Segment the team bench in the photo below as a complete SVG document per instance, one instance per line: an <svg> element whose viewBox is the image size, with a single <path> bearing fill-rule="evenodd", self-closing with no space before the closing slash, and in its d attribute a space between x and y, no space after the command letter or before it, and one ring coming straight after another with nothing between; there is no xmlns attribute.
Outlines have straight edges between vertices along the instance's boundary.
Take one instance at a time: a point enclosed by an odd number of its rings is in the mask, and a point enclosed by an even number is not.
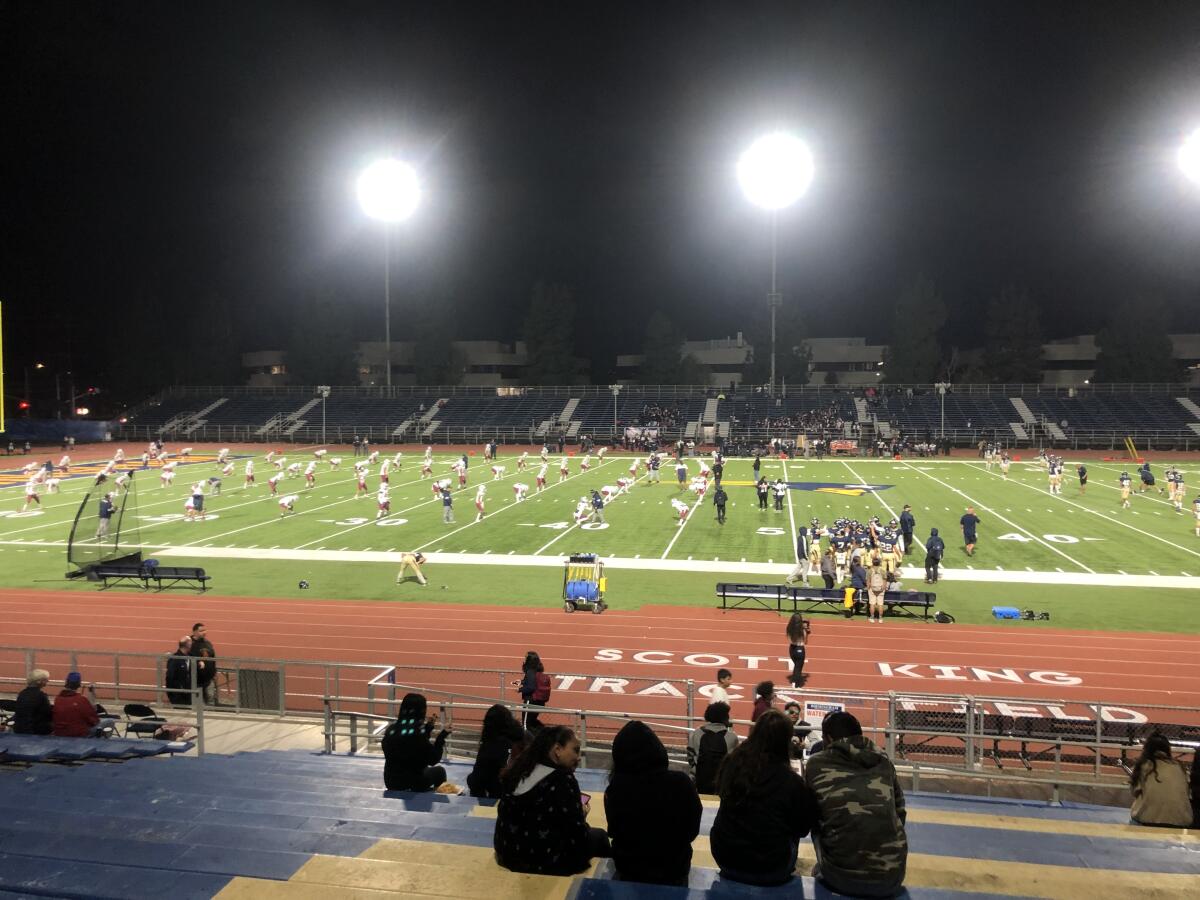
<svg viewBox="0 0 1200 900"><path fill-rule="evenodd" d="M828 589L803 586L731 583L717 583L716 594L721 600L721 609L762 609L775 612L795 612L810 613L823 610L836 612L849 616L867 610L867 591L859 590L854 593L853 605L849 610L845 605L846 589L840 588ZM932 592L891 590L884 593L885 612L928 620L935 608L936 594Z"/></svg>
<svg viewBox="0 0 1200 900"><path fill-rule="evenodd" d="M125 581L140 583L143 588L148 590L152 583L159 591L180 584L199 587L204 592L211 577L206 574L204 568L194 567L110 565L97 565L90 570L91 580L100 580L103 585L102 590L108 588L111 583L119 583Z"/></svg>

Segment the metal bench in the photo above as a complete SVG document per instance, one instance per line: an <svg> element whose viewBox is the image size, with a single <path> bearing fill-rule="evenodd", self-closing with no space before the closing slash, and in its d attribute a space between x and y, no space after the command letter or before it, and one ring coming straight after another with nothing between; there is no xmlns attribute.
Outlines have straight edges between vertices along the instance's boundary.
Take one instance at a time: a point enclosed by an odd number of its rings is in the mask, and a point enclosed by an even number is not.
<svg viewBox="0 0 1200 900"><path fill-rule="evenodd" d="M734 583L717 583L716 595L721 601L721 609L761 609L774 612L793 612L810 613L823 610L840 613L848 617L865 610L867 605L867 591L855 591L850 609L845 606L846 588L827 589L801 586ZM928 620L935 609L936 593L919 591L892 591L884 594L885 612Z"/></svg>

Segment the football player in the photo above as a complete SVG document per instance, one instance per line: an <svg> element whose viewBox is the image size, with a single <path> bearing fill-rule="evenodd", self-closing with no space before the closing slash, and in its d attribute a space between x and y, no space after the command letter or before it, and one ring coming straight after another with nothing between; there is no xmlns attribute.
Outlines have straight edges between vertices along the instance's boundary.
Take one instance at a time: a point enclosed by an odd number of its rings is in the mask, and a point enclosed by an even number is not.
<svg viewBox="0 0 1200 900"><path fill-rule="evenodd" d="M476 522L481 521L485 514L485 503L486 483L481 483L478 487L474 502L477 512Z"/></svg>
<svg viewBox="0 0 1200 900"><path fill-rule="evenodd" d="M518 482L513 484L513 488L515 496L515 500L519 502L524 500L529 488L530 487L526 484Z"/></svg>
<svg viewBox="0 0 1200 900"><path fill-rule="evenodd" d="M682 527L686 522L690 509L688 504L676 498L671 498L671 504L678 516L678 526Z"/></svg>
<svg viewBox="0 0 1200 900"><path fill-rule="evenodd" d="M1122 508L1127 509L1131 507L1130 499L1132 484L1131 478L1127 472L1123 471L1119 477L1119 481L1121 494Z"/></svg>
<svg viewBox="0 0 1200 900"><path fill-rule="evenodd" d="M537 492L541 492L545 487L548 468L548 463L543 461L535 477L536 487Z"/></svg>
<svg viewBox="0 0 1200 900"><path fill-rule="evenodd" d="M377 509L376 520L390 514L390 491L389 486L385 483L381 483L377 492Z"/></svg>

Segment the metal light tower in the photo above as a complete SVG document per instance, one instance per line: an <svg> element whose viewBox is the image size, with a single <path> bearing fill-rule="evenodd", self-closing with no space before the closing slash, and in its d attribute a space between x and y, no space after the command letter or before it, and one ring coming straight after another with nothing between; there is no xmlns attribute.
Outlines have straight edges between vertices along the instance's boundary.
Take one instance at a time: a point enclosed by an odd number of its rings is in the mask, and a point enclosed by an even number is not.
<svg viewBox="0 0 1200 900"><path fill-rule="evenodd" d="M393 159L382 159L372 164L360 175L357 185L358 199L363 210L368 216L384 223L385 294L385 384L391 388L390 294L390 241L392 224L407 219L415 210L420 200L420 186L415 170L407 164Z"/></svg>
<svg viewBox="0 0 1200 900"><path fill-rule="evenodd" d="M758 139L742 155L737 166L738 178L747 200L771 212L771 289L767 299L771 317L770 391L774 396L776 375L776 315L782 300L777 283L777 226L778 212L796 202L807 190L812 181L814 169L812 155L802 140L778 131Z"/></svg>
<svg viewBox="0 0 1200 900"><path fill-rule="evenodd" d="M320 385L316 387L316 392L322 401L322 444L326 444L326 401L331 391L331 387L327 385Z"/></svg>

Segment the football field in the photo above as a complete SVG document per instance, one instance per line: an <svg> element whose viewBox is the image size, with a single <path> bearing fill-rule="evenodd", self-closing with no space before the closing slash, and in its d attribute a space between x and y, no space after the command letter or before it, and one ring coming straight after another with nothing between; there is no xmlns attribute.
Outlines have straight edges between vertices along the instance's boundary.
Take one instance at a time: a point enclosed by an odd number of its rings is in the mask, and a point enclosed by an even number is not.
<svg viewBox="0 0 1200 900"><path fill-rule="evenodd" d="M839 517L887 522L911 504L919 542L936 526L947 543L939 594L1033 607L1068 597L1163 598L1173 620L1156 625L1189 631L1196 620L1185 601L1200 587L1200 544L1189 498L1181 514L1158 492L1134 495L1131 509L1120 508L1119 464L1089 461L1090 483L1082 494L1069 463L1062 496L1050 496L1043 466L1014 461L1007 479L975 460L887 459L763 460L762 475L788 484L781 509L759 510L751 460L727 460L723 480L729 499L727 523L716 522L712 487L703 499L686 486L699 471L699 459L686 459L685 488L679 489L672 460L665 461L656 485L639 464L633 485L606 504L603 522L575 520L576 506L592 489L613 488L639 458L614 453L582 473L579 456L569 458L569 477L560 481L557 456L551 456L545 490L535 490L536 454L520 472L515 454L501 454L499 476L479 456L469 456L468 483L462 490L449 467L461 454L435 453L434 478L453 478L454 523L446 524L430 478L420 478L420 453L406 453L401 467L391 471L391 513L377 518L378 461L370 467L367 495L356 496L352 455L345 453L339 470L321 461L314 488L301 477L281 479L278 495L296 494L294 512L283 516L265 481L276 468L256 455L257 485L243 487L243 456L217 496L207 497L205 520L185 520L184 505L193 483L218 472L211 457L179 464L174 486L162 487L156 467L136 474L138 527L145 555L206 566L221 592L261 591L263 578L279 579L272 596L295 590L294 574L315 575L323 597L390 597L399 551L419 549L428 555L430 577L453 591L446 599L521 600L521 585L535 583L545 599L568 553L597 552L609 567L614 602L625 587L629 601L710 604L716 580L779 581L795 564L795 528L817 517L826 526ZM69 526L92 477L63 478L60 493L43 495L41 506L22 513L23 480L9 471L0 492L0 585L61 584ZM970 504L981 520L977 553L966 557L958 521ZM913 548L903 586L922 587L924 544ZM310 448L290 448L287 461L308 464ZM474 502L479 485L486 485L483 517L478 519ZM682 523L672 499L686 503L689 513ZM515 483L530 485L524 500L516 500Z"/></svg>

